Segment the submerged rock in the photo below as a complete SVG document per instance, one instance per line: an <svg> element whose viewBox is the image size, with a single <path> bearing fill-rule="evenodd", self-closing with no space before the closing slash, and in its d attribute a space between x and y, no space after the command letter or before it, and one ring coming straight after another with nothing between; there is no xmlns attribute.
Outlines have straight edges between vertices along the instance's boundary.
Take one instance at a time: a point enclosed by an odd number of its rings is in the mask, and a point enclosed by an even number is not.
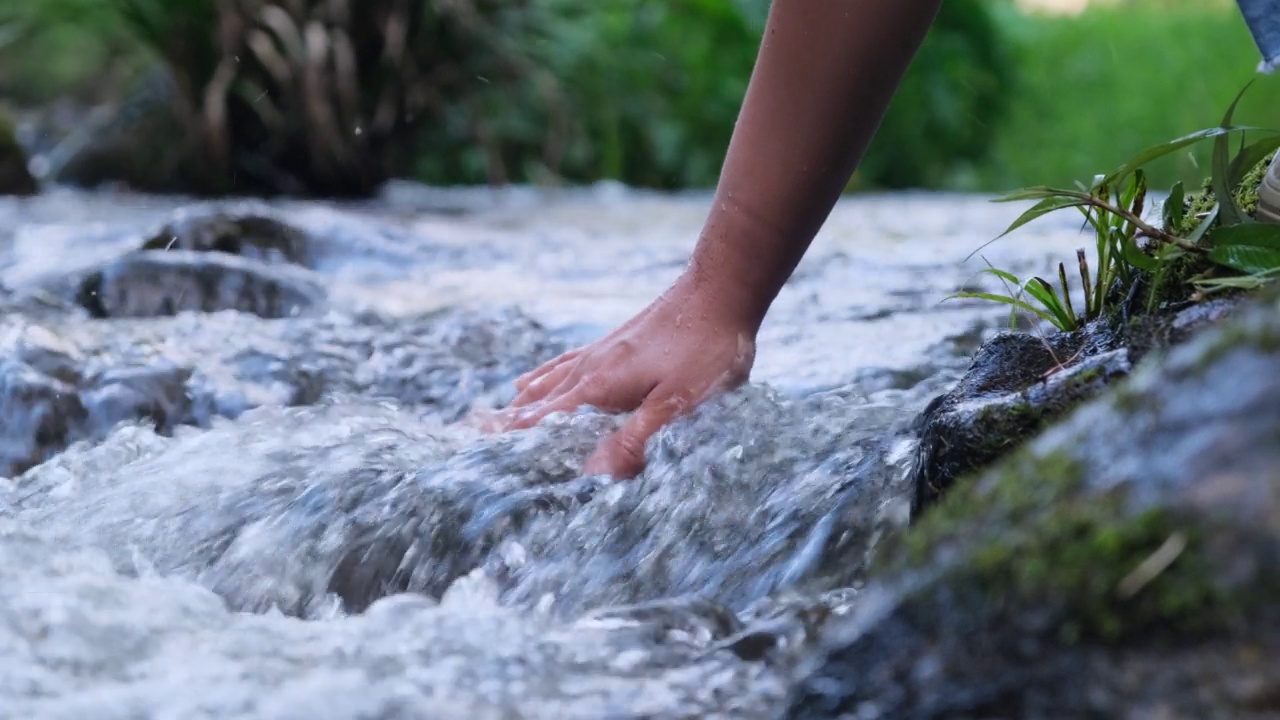
<svg viewBox="0 0 1280 720"><path fill-rule="evenodd" d="M206 253L187 250L148 250L131 254L109 264L83 281L77 296L81 305L96 317L151 317L173 315L184 311L209 312L236 310L271 319L295 316L318 308L324 301L325 293L322 285L304 273L285 266L275 266L222 253Z"/></svg>
<svg viewBox="0 0 1280 720"><path fill-rule="evenodd" d="M0 417L0 476L17 473L59 453L75 440L99 439L124 420L144 420L166 435L182 424L207 427L215 417L234 418L254 407L310 405L333 396L354 396L427 410L452 421L535 364L561 350L536 323L517 313L447 312L408 318L331 315L269 320L245 313L226 312L145 319L90 320L73 315L50 317L38 324L15 316L0 317Z"/></svg>
<svg viewBox="0 0 1280 720"><path fill-rule="evenodd" d="M26 154L15 137L13 125L4 116L0 115L0 195L33 195L40 189L29 171Z"/></svg>
<svg viewBox="0 0 1280 720"><path fill-rule="evenodd" d="M311 267L313 263L313 240L301 230L277 219L260 213L219 210L194 213L180 212L142 245L144 250L186 250L202 252L219 252L265 262L282 262Z"/></svg>
<svg viewBox="0 0 1280 720"><path fill-rule="evenodd" d="M1115 390L1091 402L987 472L959 486L881 558L878 576L853 617L832 628L821 657L808 665L791 697L788 718L1099 717L1270 718L1280 710L1280 606L1273 601L1280 589L1280 302L1271 300L1144 365Z"/></svg>
<svg viewBox="0 0 1280 720"><path fill-rule="evenodd" d="M914 471L913 516L918 517L958 479L1011 453L1027 440L1072 409L1128 375L1132 366L1148 353L1181 343L1203 328L1221 321L1236 307L1237 301L1229 300L1194 305L1170 315L1144 317L1117 329L1115 320L1101 320L1073 333L1056 333L1043 337L1028 333L1002 333L981 346L963 379L946 393L936 398L918 420L920 439Z"/></svg>

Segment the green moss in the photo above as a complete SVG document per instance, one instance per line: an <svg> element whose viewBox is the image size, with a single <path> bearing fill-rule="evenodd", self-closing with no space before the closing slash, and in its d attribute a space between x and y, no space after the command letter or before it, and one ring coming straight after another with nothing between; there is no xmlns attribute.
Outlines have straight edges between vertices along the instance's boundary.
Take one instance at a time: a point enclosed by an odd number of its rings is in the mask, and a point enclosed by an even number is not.
<svg viewBox="0 0 1280 720"><path fill-rule="evenodd" d="M1211 181L1206 178L1200 190L1187 195L1184 204L1184 214L1182 220L1173 226L1165 229L1178 236L1185 237L1193 232L1201 222L1202 216L1212 210L1216 202L1216 197L1211 188ZM1244 175L1239 184L1233 191L1233 197L1238 207L1251 218L1255 215L1258 203L1258 192L1268 166L1275 154L1273 153L1260 162Z"/></svg>
<svg viewBox="0 0 1280 720"><path fill-rule="evenodd" d="M1238 207L1249 216L1252 217L1256 215L1259 199L1259 190L1269 165L1275 154L1273 153L1259 163L1246 174L1235 191L1235 199Z"/></svg>
<svg viewBox="0 0 1280 720"><path fill-rule="evenodd" d="M1053 612L1060 621L1058 641L1091 638L1115 643L1158 629L1192 632L1214 626L1234 602L1213 583L1211 567L1201 548L1201 529L1160 508L1133 514L1123 489L1107 493L1089 492L1084 485L1084 467L1064 451L1037 457L1025 450L980 479L958 483L951 494L904 537L883 568L899 572L919 569L961 547L960 558L938 582L949 584L976 583L997 614L1001 607L1040 608ZM1186 548L1173 563L1130 597L1121 597L1117 590L1125 578L1177 532L1187 539Z"/></svg>
<svg viewBox="0 0 1280 720"><path fill-rule="evenodd" d="M1219 332L1211 345L1203 350L1195 364L1195 371L1203 371L1216 362L1223 356L1238 349L1251 347L1264 353L1273 354L1280 352L1280 323L1254 315L1253 321L1243 320L1225 325ZM1280 312L1280 303L1274 301L1270 303L1273 312Z"/></svg>

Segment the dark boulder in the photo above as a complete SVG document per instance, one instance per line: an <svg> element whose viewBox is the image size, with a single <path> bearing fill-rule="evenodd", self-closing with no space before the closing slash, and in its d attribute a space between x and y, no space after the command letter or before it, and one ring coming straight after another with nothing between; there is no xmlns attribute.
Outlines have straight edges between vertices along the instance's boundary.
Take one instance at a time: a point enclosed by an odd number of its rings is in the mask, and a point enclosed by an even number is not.
<svg viewBox="0 0 1280 720"><path fill-rule="evenodd" d="M95 317L153 317L174 315L183 311L208 312L235 310L273 319L295 316L311 310L324 301L324 288L303 271L284 265L271 265L223 253L206 253L187 250L149 250L130 254L89 275L79 287L78 302Z"/></svg>
<svg viewBox="0 0 1280 720"><path fill-rule="evenodd" d="M184 210L177 214L143 245L143 250L186 250L202 252L218 252L270 263L281 262L311 267L313 254L311 237L301 230L264 214L249 212L242 213L223 210L191 213Z"/></svg>
<svg viewBox="0 0 1280 720"><path fill-rule="evenodd" d="M961 482L911 530L889 543L854 614L832 626L821 652L800 670L786 717L798 720L837 718L1275 718L1280 710L1280 537L1280 301L1272 299L1141 364L1129 378L980 475Z"/></svg>
<svg viewBox="0 0 1280 720"><path fill-rule="evenodd" d="M911 513L916 519L960 477L978 470L1007 455L1058 418L1129 374L1131 367L1149 353L1187 340L1199 329L1224 319L1237 304L1233 299L1193 305L1178 312L1139 318L1125 325L1117 319L1098 320L1080 331L1043 336L1020 332L1002 333L984 344L976 354L965 376L953 389L935 399L916 422L920 438L912 481L915 491Z"/></svg>

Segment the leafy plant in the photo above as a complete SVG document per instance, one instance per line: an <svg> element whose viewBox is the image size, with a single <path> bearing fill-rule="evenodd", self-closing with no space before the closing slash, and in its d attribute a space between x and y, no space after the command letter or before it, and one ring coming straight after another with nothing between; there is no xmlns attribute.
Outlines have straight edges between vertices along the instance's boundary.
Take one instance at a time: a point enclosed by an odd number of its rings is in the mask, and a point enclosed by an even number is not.
<svg viewBox="0 0 1280 720"><path fill-rule="evenodd" d="M1248 85L1228 108L1219 126L1205 129L1139 152L1113 172L1096 178L1091 186L1074 189L1035 186L998 198L997 202L1038 200L991 243L1041 217L1071 207L1080 212L1095 238L1095 270L1090 273L1084 250L1077 253L1085 305L1081 314L1074 311L1064 263L1058 265L1060 288L1037 276L1024 281L1007 272L990 266L986 271L1005 283L1007 294L962 291L948 298L974 298L1002 303L1036 315L1063 331L1072 331L1102 316L1117 303L1127 300L1142 281L1149 280L1148 311L1160 301L1158 293L1174 263L1189 260L1202 271L1185 282L1203 289L1255 288L1280 276L1280 226L1255 222L1237 201L1236 192L1245 178L1280 147L1280 132L1232 124L1232 116ZM1182 183L1174 185L1165 204L1160 227L1143 216L1148 188L1143 168L1151 162L1208 139L1213 141L1213 167L1204 198L1208 207L1188 219L1186 215L1188 202ZM1232 157L1229 142L1233 135L1242 135L1240 148ZM1265 137L1247 145L1243 137L1246 132L1259 132Z"/></svg>

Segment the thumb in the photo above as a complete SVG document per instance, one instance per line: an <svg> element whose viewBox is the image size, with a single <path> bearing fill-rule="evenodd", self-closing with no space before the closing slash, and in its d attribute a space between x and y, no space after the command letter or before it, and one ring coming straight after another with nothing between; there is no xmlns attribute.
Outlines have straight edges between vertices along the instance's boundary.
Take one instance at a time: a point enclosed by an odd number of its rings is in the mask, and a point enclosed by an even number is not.
<svg viewBox="0 0 1280 720"><path fill-rule="evenodd" d="M645 462L645 449L649 439L688 407L688 399L682 395L671 395L655 399L659 395L654 391L622 426L619 430L602 440L584 464L583 471L585 475L605 474L618 479L631 479L643 470Z"/></svg>

